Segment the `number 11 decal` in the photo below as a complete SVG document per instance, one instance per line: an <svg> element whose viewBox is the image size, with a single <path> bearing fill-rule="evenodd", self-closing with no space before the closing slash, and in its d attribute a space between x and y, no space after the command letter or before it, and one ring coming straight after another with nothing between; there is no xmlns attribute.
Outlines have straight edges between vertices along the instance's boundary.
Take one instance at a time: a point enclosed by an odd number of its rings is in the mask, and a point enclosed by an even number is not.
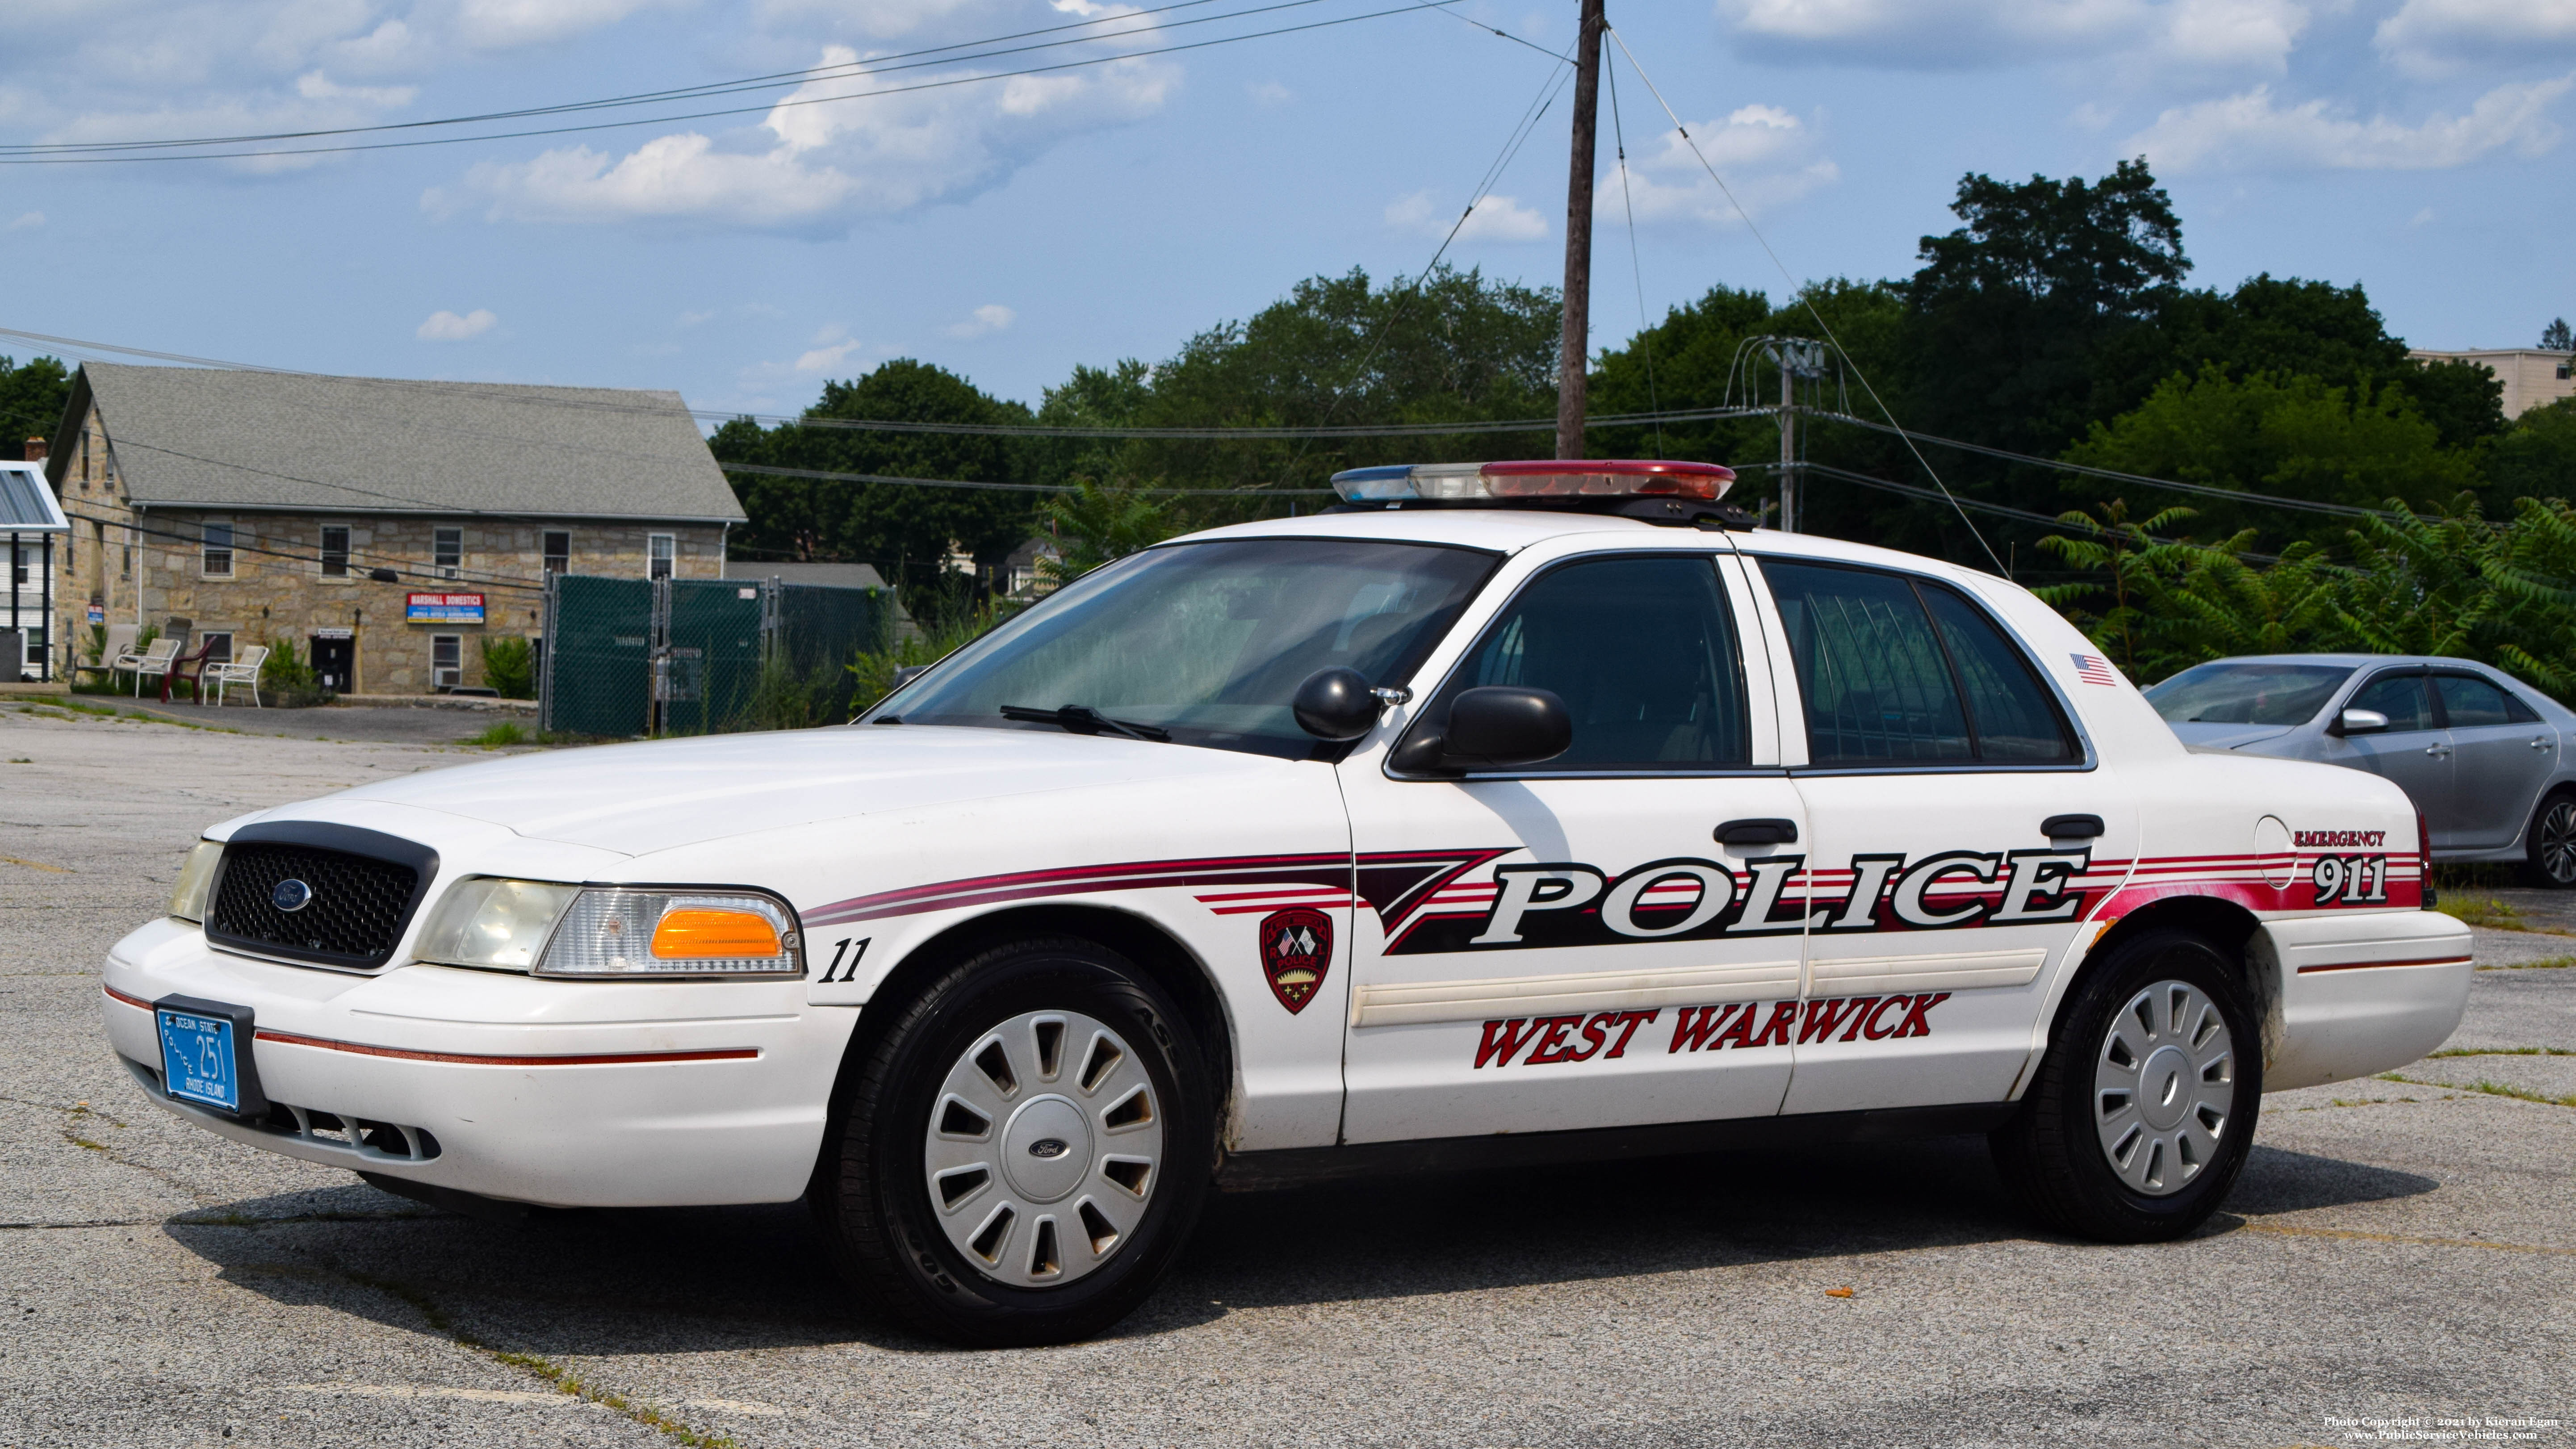
<svg viewBox="0 0 2576 1449"><path fill-rule="evenodd" d="M842 972L837 981L844 983L851 981L873 938L842 938L836 945L832 960L816 984L834 984L836 970ZM844 968L844 955L848 962Z"/></svg>

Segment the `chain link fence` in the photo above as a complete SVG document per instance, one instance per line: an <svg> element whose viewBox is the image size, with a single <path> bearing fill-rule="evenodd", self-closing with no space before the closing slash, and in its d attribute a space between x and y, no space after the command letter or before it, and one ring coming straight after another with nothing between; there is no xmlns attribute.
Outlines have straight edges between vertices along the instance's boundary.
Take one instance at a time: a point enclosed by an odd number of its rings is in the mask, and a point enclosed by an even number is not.
<svg viewBox="0 0 2576 1449"><path fill-rule="evenodd" d="M776 580L618 579L556 573L548 578L544 658L540 678L540 728L546 731L608 737L706 733L844 720L855 706L856 683L846 666L862 651L884 648L893 615L891 597L880 590L785 584Z"/></svg>

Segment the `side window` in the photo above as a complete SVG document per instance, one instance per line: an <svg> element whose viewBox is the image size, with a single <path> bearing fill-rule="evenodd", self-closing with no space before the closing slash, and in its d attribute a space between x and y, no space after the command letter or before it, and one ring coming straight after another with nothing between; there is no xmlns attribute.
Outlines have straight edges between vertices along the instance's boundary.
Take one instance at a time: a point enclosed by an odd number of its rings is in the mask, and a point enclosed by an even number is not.
<svg viewBox="0 0 2576 1449"><path fill-rule="evenodd" d="M1565 754L1536 768L1552 771L1621 769L1662 770L1742 766L1750 761L1746 698L1736 631L1711 558L1692 556L1614 558L1570 564L1539 575L1512 600L1447 687L1449 695L1474 686L1507 685L1549 689L1564 699L1573 723L1573 744Z"/></svg>
<svg viewBox="0 0 2576 1449"><path fill-rule="evenodd" d="M2345 708L2376 711L2388 717L2390 733L2425 731L2435 728L2422 674L2414 671L2385 673L2373 679L2351 698Z"/></svg>
<svg viewBox="0 0 2576 1449"><path fill-rule="evenodd" d="M2470 676L2442 674L2433 676L2433 685L2441 700L2449 727L2458 728L2504 725L2529 721L2531 712L2489 681Z"/></svg>
<svg viewBox="0 0 2576 1449"><path fill-rule="evenodd" d="M1810 762L1820 768L1913 763L1941 764L2071 762L2079 757L2073 737L2049 693L2021 651L1967 600L1945 588L1873 571L1766 559L1761 563L1786 625L1807 717Z"/></svg>

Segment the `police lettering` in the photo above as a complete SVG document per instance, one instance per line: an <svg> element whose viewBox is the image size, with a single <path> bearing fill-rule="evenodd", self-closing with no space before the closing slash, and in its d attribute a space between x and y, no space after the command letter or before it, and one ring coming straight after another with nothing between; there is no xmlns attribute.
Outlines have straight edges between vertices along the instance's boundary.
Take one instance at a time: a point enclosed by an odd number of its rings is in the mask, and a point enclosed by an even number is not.
<svg viewBox="0 0 2576 1449"><path fill-rule="evenodd" d="M1812 1043L1840 1040L1893 1040L1932 1035L1928 1013L1952 995L1941 993L1683 1007L1677 1012L1667 1054L1783 1046ZM1660 1010L1646 1010L1483 1021L1474 1067L1535 1066L1620 1058L1638 1027L1659 1020Z"/></svg>

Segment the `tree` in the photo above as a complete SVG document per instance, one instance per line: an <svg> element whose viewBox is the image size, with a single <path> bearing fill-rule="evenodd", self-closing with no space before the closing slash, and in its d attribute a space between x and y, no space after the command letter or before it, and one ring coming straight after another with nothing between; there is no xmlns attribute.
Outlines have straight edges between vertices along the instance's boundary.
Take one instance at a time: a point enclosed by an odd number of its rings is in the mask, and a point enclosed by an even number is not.
<svg viewBox="0 0 2576 1449"><path fill-rule="evenodd" d="M2496 439L2485 463L2490 485L2488 496L2499 514L2512 506L2515 499L2576 496L2576 398L2560 400L2525 412L2505 434Z"/></svg>
<svg viewBox="0 0 2576 1449"><path fill-rule="evenodd" d="M2190 507L2170 507L2141 520L2128 519L2126 499L2114 498L2091 513L2078 510L2061 514L2058 522L2078 531L2074 537L2053 534L2038 540L2041 549L2088 573L2106 575L2101 583L2085 580L2042 586L2032 592L2064 613L2131 678L2138 678L2156 617L2146 606L2159 594L2158 583L2179 572L2192 545L2183 540L2163 541L2157 536L2195 515ZM2096 614L2079 602L2107 592L2110 606Z"/></svg>
<svg viewBox="0 0 2576 1449"><path fill-rule="evenodd" d="M0 354L0 457L20 459L25 438L44 437L50 446L68 402L70 374L60 359L39 356L20 366L9 357Z"/></svg>
<svg viewBox="0 0 2576 1449"><path fill-rule="evenodd" d="M2559 351L2576 351L2576 332L2572 332L2566 318L2556 318L2542 330L2539 346L2542 350Z"/></svg>
<svg viewBox="0 0 2576 1449"><path fill-rule="evenodd" d="M918 610L943 591L941 579L951 546L965 550L975 561L977 593L995 593L1003 560L1030 535L1034 496L1025 492L808 479L736 472L728 475L750 519L735 535L734 547L745 556L871 562L906 591L906 604ZM988 435L879 432L785 424L771 430L741 418L722 426L709 442L719 462L927 479L1014 483L1027 481L1028 461L1018 440ZM1031 419L1025 406L993 399L964 379L932 365L900 358L855 381L830 381L804 418L1024 424Z"/></svg>
<svg viewBox="0 0 2576 1449"><path fill-rule="evenodd" d="M2191 377L2176 376L2159 385L2143 404L2106 424L2096 423L2082 443L2065 451L2066 460L2129 473L2363 508L2379 508L2392 498L2420 504L2450 498L2479 481L2470 456L2441 448L2437 432L2401 390L2358 382L2351 387L2331 386L2318 378L2266 373L2235 379L2214 363ZM2269 506L2203 502L2196 505L2218 528L2249 531L2268 548L2300 535L2319 545L2340 542L2346 524L2327 515L2293 515Z"/></svg>

